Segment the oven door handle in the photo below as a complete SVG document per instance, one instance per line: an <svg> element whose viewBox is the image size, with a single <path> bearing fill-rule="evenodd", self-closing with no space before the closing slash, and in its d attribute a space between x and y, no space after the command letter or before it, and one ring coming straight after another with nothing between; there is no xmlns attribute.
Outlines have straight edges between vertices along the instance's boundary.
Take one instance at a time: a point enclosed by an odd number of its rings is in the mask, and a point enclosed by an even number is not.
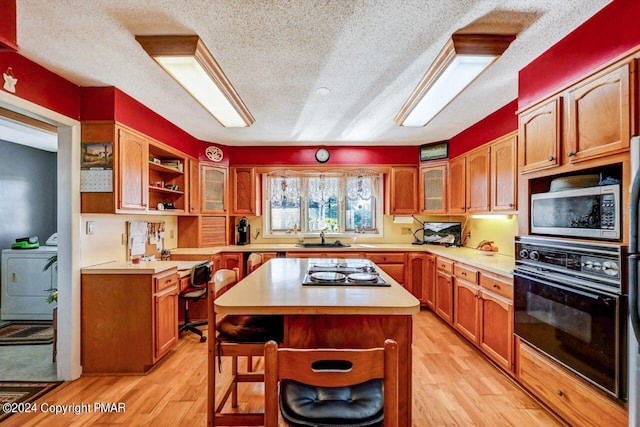
<svg viewBox="0 0 640 427"><path fill-rule="evenodd" d="M542 278L531 275L525 274L519 271L514 271L513 273L514 277L521 277L525 279L532 280L540 282L546 282L550 286L570 292L592 299L601 301L608 305L609 301L614 298L604 298L597 294L590 293L583 290L578 289L574 288L570 288L556 283L547 279Z"/></svg>

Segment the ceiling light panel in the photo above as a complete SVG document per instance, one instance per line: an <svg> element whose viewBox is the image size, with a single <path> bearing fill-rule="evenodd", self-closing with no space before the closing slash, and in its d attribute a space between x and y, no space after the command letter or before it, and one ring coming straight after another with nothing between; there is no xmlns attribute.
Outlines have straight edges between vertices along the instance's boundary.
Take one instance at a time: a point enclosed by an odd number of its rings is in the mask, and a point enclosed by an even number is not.
<svg viewBox="0 0 640 427"><path fill-rule="evenodd" d="M209 112L225 127L247 127L254 123L253 117L220 67L198 36L136 36L136 39L150 56Z"/></svg>
<svg viewBox="0 0 640 427"><path fill-rule="evenodd" d="M396 117L394 122L401 126L421 127L426 125L470 84L503 53L516 37L511 35L462 34L454 34L451 39L437 57Z"/></svg>

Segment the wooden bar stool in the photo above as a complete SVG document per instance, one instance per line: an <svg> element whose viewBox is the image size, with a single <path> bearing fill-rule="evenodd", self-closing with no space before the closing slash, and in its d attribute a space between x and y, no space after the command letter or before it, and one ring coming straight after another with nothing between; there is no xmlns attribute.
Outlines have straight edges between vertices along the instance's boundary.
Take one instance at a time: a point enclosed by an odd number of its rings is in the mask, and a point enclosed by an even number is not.
<svg viewBox="0 0 640 427"><path fill-rule="evenodd" d="M259 426L264 425L264 412L249 413L231 412L222 412L230 396L232 409L238 407L238 384L246 382L264 382L264 372L238 372L238 357L245 356L263 356L265 342L271 339L282 340L282 316L225 315L222 319L217 319L214 310L214 300L237 283L238 279L238 268L232 270L224 269L218 270L214 275L214 286L210 293L209 304L209 311L210 325L216 325L217 334L215 340L209 340L209 369L208 400L212 406L208 408L208 418L209 425L216 426L220 425L231 426ZM216 378L221 368L222 357L231 357L231 381L222 394L221 400L216 404L215 396Z"/></svg>
<svg viewBox="0 0 640 427"><path fill-rule="evenodd" d="M261 254L256 253L251 253L248 258L247 261L247 274L251 273L256 269L263 263L263 259Z"/></svg>

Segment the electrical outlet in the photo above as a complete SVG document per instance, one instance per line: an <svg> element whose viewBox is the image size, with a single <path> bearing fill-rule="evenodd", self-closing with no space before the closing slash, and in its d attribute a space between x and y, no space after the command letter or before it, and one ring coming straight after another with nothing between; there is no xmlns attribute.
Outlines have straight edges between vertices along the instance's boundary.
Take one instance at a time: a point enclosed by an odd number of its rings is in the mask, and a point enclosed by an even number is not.
<svg viewBox="0 0 640 427"><path fill-rule="evenodd" d="M173 229L172 229L170 230L169 231L169 238L172 239L174 238L175 234Z"/></svg>
<svg viewBox="0 0 640 427"><path fill-rule="evenodd" d="M410 227L402 227L401 230L401 234L406 235L411 235L412 233L412 231Z"/></svg>
<svg viewBox="0 0 640 427"><path fill-rule="evenodd" d="M86 224L86 233L87 235L91 235L94 234L94 221L87 221Z"/></svg>

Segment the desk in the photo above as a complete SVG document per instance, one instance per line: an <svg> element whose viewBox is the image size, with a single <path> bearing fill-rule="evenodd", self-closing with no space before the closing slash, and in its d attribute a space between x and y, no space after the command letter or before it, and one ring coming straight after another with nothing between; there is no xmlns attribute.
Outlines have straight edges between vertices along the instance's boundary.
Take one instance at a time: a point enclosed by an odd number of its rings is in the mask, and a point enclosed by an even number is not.
<svg viewBox="0 0 640 427"><path fill-rule="evenodd" d="M220 314L282 314L285 318L285 325L283 346L298 348L358 348L381 347L387 337L397 341L399 353L399 379L400 425L411 426L411 372L412 314L419 313L419 301L389 276L378 268L382 276L391 283L391 287L327 286L302 286L303 278L309 264L314 259L276 258L264 264L217 299L209 302L209 315L213 317L213 312ZM214 383L215 340L211 339L209 343L209 362L208 419L211 426L215 403Z"/></svg>

